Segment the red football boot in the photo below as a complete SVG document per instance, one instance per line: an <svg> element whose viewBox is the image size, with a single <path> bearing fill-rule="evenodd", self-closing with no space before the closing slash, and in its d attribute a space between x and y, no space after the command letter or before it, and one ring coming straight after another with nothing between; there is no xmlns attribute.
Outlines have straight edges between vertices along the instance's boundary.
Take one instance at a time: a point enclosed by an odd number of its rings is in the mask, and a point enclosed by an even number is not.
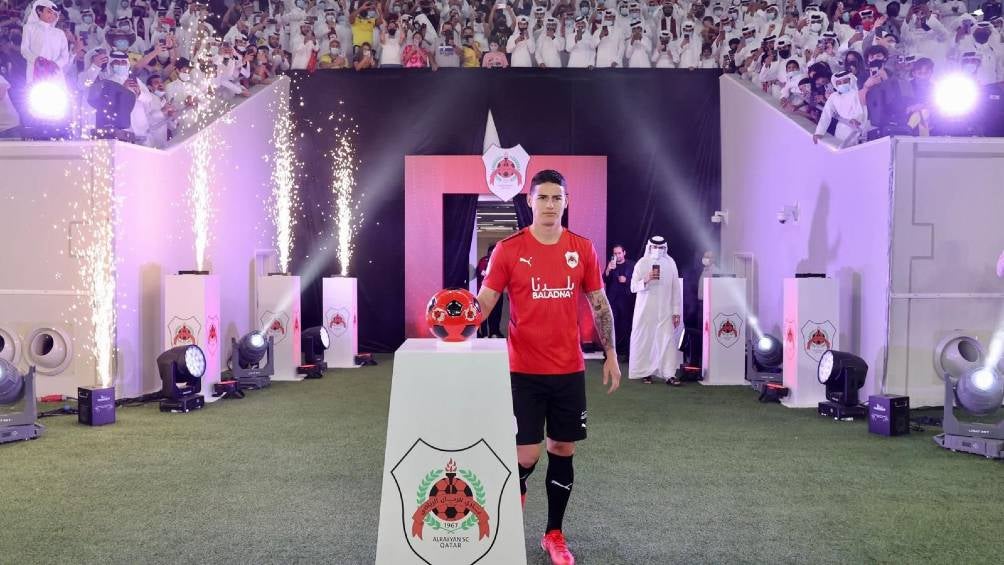
<svg viewBox="0 0 1004 565"><path fill-rule="evenodd" d="M543 536L541 543L542 549L547 552L553 565L574 565L575 559L569 550L563 533L559 530L552 530Z"/></svg>

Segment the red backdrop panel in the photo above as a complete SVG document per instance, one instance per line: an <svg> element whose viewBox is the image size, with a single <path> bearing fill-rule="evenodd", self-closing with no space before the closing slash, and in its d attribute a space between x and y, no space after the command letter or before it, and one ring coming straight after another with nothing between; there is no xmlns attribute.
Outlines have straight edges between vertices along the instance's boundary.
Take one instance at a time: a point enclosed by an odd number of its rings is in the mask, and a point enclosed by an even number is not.
<svg viewBox="0 0 1004 565"><path fill-rule="evenodd" d="M430 337L425 321L425 311L429 298L443 286L443 239L442 194L490 194L485 177L485 169L481 156L405 156L405 312L406 337ZM569 230L591 239L596 248L601 265L605 264L607 189L606 156L530 156L523 193L529 189L529 179L540 170L555 169L564 175L568 184L569 216ZM579 328L584 343L594 341L595 332L588 304L583 299L580 305L580 319L587 322Z"/></svg>

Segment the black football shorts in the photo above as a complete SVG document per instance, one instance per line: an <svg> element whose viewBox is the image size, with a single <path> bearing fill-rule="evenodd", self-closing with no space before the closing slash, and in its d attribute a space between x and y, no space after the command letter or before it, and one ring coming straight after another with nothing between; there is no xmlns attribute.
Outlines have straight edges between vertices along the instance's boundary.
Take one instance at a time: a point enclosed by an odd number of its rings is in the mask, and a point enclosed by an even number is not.
<svg viewBox="0 0 1004 565"><path fill-rule="evenodd" d="M513 408L518 428L516 437L518 445L531 445L538 444L544 439L546 425L546 437L556 441L573 442L587 438L586 428L587 414L584 370L576 373L546 375L511 372L511 384L513 400Z"/></svg>

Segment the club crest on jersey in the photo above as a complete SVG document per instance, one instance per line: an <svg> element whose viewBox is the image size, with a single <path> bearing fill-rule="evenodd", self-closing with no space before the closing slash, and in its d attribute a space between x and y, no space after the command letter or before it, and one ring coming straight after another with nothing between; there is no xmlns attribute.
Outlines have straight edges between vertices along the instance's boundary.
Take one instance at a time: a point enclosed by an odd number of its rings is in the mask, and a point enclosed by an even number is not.
<svg viewBox="0 0 1004 565"><path fill-rule="evenodd" d="M564 282L565 286L552 288L548 284L543 282L541 277L531 277L531 283L532 299L536 300L543 299L563 299L572 298L574 289L574 283L569 275Z"/></svg>
<svg viewBox="0 0 1004 565"><path fill-rule="evenodd" d="M573 269L577 267L579 263L579 256L578 252L573 251L569 251L565 253L566 264L567 263L569 267Z"/></svg>

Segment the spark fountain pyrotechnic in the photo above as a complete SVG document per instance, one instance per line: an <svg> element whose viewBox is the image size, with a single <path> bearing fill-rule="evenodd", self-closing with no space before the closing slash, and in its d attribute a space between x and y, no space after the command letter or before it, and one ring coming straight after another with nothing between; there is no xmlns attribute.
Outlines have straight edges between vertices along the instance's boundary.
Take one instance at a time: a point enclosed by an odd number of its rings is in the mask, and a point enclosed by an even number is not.
<svg viewBox="0 0 1004 565"><path fill-rule="evenodd" d="M298 166L293 146L293 131L291 113L288 107L288 99L284 96L280 100L276 108L276 118L273 133L273 142L275 149L272 173L272 191L269 211L275 228L274 241L277 252L280 272L288 273L293 243L293 229L296 223L296 213L299 208L299 201L296 189L296 173Z"/></svg>
<svg viewBox="0 0 1004 565"><path fill-rule="evenodd" d="M332 151L333 169L332 191L333 195L335 233L337 240L337 256L341 276L347 276L355 245L354 240L361 217L357 202L354 198L356 163L354 140L356 132L356 124L352 123L338 131L336 148Z"/></svg>
<svg viewBox="0 0 1004 565"><path fill-rule="evenodd" d="M116 317L116 270L114 250L115 223L117 218L118 202L113 192L112 149L108 142L97 142L83 152L86 173L78 175L88 196L87 202L93 204L82 209L78 208L82 219L81 242L78 258L80 266L79 272L88 306L84 312L93 337L90 347L95 363L98 381L103 388L111 386L115 370Z"/></svg>

